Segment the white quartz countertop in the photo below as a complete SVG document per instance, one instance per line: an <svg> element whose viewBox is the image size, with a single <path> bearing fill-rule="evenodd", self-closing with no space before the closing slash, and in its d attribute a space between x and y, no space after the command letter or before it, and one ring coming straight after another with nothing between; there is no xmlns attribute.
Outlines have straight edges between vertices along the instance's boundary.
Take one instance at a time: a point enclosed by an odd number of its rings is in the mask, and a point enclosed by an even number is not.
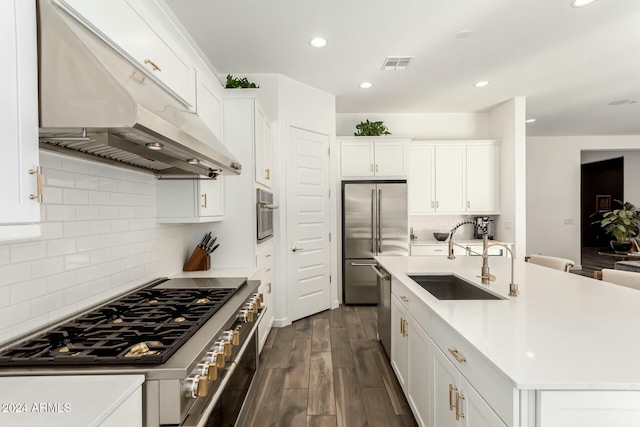
<svg viewBox="0 0 640 427"><path fill-rule="evenodd" d="M433 239L431 240L414 240L409 243L413 246L438 245L443 245L447 246L449 241L438 241ZM462 239L460 240L454 239L454 242L460 245L482 245L482 239L465 239L467 240ZM499 240L489 240L489 244L497 243L512 244L509 242L503 242Z"/></svg>
<svg viewBox="0 0 640 427"><path fill-rule="evenodd" d="M0 378L0 401L3 405L8 404L6 410L0 411L0 426L37 427L43 426L52 427L88 427L101 425L144 381L144 375L108 375L82 376L54 376L12 377ZM140 419L142 416L142 409L140 409Z"/></svg>
<svg viewBox="0 0 640 427"><path fill-rule="evenodd" d="M459 256L451 261L444 256L422 257L402 257L378 256L377 260L389 273L402 282L420 298L439 316L513 381L515 387L521 389L574 389L627 390L640 389L640 338L640 291L524 262L515 261L515 281L519 286L520 296L508 297L510 274L510 258L492 257L489 261L491 272L498 278L488 288L507 300L439 300L408 278L406 274L425 274L452 273L480 286L481 258Z"/></svg>
<svg viewBox="0 0 640 427"><path fill-rule="evenodd" d="M194 271L182 271L170 277L171 278L217 278L240 277L245 277L250 278L254 276L259 269L251 267L249 268L212 268L208 270Z"/></svg>

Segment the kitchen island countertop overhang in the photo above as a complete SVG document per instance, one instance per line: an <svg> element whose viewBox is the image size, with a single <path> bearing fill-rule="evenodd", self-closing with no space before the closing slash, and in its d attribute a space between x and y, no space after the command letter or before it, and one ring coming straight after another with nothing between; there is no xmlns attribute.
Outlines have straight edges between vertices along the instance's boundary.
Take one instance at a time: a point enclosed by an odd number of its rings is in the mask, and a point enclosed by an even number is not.
<svg viewBox="0 0 640 427"><path fill-rule="evenodd" d="M452 261L444 257L401 257L379 256L375 259L397 280L401 282L419 298L438 316L509 378L518 390L640 390L640 367L636 362L640 349L640 340L633 338L635 332L640 330L640 291L519 261L515 262L515 282L519 285L520 293L519 297L509 297L510 259L494 256L489 263L496 280L488 286L490 291L505 298L504 300L439 300L409 278L407 274L453 274L486 289L480 282L481 259L474 257L459 257Z"/></svg>

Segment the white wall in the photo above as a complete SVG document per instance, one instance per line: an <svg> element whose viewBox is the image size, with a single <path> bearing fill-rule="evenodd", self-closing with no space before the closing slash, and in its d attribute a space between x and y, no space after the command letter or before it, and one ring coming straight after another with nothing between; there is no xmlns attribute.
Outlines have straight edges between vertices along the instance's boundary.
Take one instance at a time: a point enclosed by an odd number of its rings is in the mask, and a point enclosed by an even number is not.
<svg viewBox="0 0 640 427"><path fill-rule="evenodd" d="M335 96L299 82L280 74L248 74L248 79L259 84L270 111L275 118L274 129L273 165L274 171L274 196L280 207L274 216L274 244L275 262L274 266L275 306L275 326L285 326L291 323L288 316L289 295L287 261L290 254L289 248L294 245L286 239L287 224L286 220L287 202L286 198L287 190L287 155L289 148L289 129L293 126L329 136L330 146L335 146L336 125ZM335 238L331 243L332 258L331 275L337 278L337 244ZM333 280L331 287L332 308L337 307L339 299L337 280ZM331 226L335 236L336 219L334 214Z"/></svg>
<svg viewBox="0 0 640 427"><path fill-rule="evenodd" d="M179 225L161 225L156 223L155 179L153 175L68 157L42 151L40 157L45 179L44 200L41 211L42 237L31 241L0 244L0 342L4 342L133 288L151 279L174 274L181 270L189 248L188 227Z"/></svg>
<svg viewBox="0 0 640 427"><path fill-rule="evenodd" d="M416 139L430 139L434 140L447 139L489 139L489 115L485 113L435 113L413 114L367 113L341 113L336 115L336 128L338 136L352 136L356 130L355 126L364 120L377 121L383 121L393 136L410 136Z"/></svg>
<svg viewBox="0 0 640 427"><path fill-rule="evenodd" d="M623 179L624 185L624 201L627 201L640 208L640 150L635 151L581 151L581 164L596 162L616 158L623 157L624 171Z"/></svg>
<svg viewBox="0 0 640 427"><path fill-rule="evenodd" d="M581 154L582 150L602 150L611 151L640 149L640 135L629 136L583 136L561 137L535 137L527 138L527 253L539 253L572 259L576 265L580 264L580 176Z"/></svg>
<svg viewBox="0 0 640 427"><path fill-rule="evenodd" d="M505 102L490 112L490 137L501 141L500 178L500 199L501 213L496 222L496 233L502 241L514 242L515 259L522 259L525 255L527 246L526 221L526 154L525 150L526 138L525 120L526 114L526 98L518 97Z"/></svg>

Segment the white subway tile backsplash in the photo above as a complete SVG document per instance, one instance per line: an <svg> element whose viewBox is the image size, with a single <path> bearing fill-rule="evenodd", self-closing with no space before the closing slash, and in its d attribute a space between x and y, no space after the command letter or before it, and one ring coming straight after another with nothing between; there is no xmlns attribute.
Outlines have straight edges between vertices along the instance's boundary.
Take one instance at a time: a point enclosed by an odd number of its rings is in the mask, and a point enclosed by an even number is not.
<svg viewBox="0 0 640 427"><path fill-rule="evenodd" d="M63 200L65 204L70 205L85 205L89 203L89 191L85 190L77 189L63 189Z"/></svg>
<svg viewBox="0 0 640 427"><path fill-rule="evenodd" d="M75 214L75 207L67 205L46 205L47 220L52 221L72 221L76 219Z"/></svg>
<svg viewBox="0 0 640 427"><path fill-rule="evenodd" d="M158 224L156 220L156 180L151 174L137 172L49 152L40 153L45 177L44 202L41 206L42 237L36 241L0 244L0 343L9 340L101 302L105 299L129 290L155 278L173 274L181 270L191 237L190 226Z"/></svg>

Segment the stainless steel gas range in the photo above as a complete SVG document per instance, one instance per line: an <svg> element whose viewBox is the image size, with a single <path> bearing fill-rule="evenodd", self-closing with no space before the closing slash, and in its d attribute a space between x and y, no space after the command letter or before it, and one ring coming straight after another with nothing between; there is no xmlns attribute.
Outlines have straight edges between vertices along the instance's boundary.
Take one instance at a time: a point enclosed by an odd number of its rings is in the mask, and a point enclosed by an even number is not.
<svg viewBox="0 0 640 427"><path fill-rule="evenodd" d="M163 425L190 427L242 425L252 406L258 360L257 327L265 308L261 307L261 295L256 293L259 283L241 278L218 279L157 279L135 290L59 323L44 331L23 338L0 350L0 376L22 377L68 375L86 375L143 374L143 425L147 427Z"/></svg>

